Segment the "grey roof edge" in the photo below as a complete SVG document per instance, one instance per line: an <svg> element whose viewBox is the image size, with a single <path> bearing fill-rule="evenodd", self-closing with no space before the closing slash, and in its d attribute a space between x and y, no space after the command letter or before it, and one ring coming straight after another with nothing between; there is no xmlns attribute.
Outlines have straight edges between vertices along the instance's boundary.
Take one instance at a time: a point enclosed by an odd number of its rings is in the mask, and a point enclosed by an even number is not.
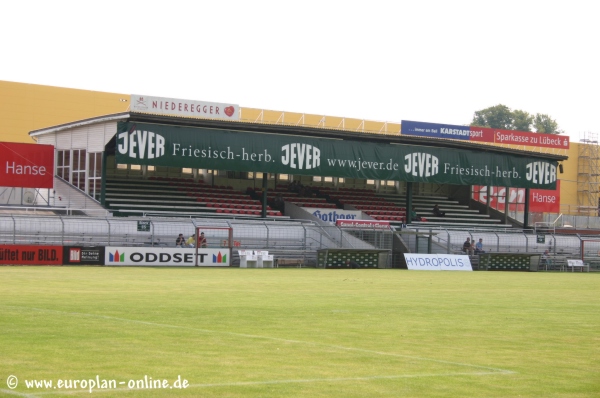
<svg viewBox="0 0 600 398"><path fill-rule="evenodd" d="M49 127L30 131L29 134L31 137L58 132L71 128L85 126L98 123L107 122L107 121L124 120L129 119L131 113L127 112L126 112L112 114L99 116L91 118L79 120L67 123Z"/></svg>
<svg viewBox="0 0 600 398"><path fill-rule="evenodd" d="M300 135L310 137L325 137L346 140L350 139L360 141L383 142L391 144L403 144L474 150L527 157L528 156L559 161L567 160L568 156L516 149L463 141L437 138L401 135L394 135L347 131L349 130L331 129L318 127L236 121L206 118L195 118L164 115L128 111L124 112L100 116L36 130L29 132L31 137L58 132L70 128L84 126L97 123L118 120L130 120L140 122L195 127L240 130L251 132L259 132Z"/></svg>

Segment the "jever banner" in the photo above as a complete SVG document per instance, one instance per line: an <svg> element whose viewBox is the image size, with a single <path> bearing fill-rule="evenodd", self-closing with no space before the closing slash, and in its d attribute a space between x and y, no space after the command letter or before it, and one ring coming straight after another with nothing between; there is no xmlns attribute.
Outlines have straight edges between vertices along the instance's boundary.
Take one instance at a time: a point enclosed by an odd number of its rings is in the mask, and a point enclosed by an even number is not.
<svg viewBox="0 0 600 398"><path fill-rule="evenodd" d="M262 133L252 133L229 130L171 126L143 123L121 122L116 137L116 163L193 168L199 168L355 178L438 183L462 185L491 185L548 189L555 189L557 176L557 162L540 158L513 156L480 151L404 145L369 143L347 140L307 137Z"/></svg>

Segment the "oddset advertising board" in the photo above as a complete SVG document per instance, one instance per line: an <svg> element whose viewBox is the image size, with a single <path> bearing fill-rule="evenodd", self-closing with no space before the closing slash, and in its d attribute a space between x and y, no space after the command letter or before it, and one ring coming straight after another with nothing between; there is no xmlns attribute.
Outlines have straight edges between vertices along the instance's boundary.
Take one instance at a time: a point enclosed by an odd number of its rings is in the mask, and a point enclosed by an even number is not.
<svg viewBox="0 0 600 398"><path fill-rule="evenodd" d="M195 258L196 252L196 248L169 248L147 247L119 247L111 246L105 248L104 263L107 266L177 266L181 267L196 266ZM219 267L230 266L230 250L226 248L214 249L206 248L198 249L197 262L197 266Z"/></svg>
<svg viewBox="0 0 600 398"><path fill-rule="evenodd" d="M446 271L472 271L472 268L469 257L466 255L432 254L411 254L405 253L404 256L408 270Z"/></svg>
<svg viewBox="0 0 600 398"><path fill-rule="evenodd" d="M0 142L0 182L0 186L9 187L38 188L53 188L54 176L54 146L50 145L32 144Z"/></svg>
<svg viewBox="0 0 600 398"><path fill-rule="evenodd" d="M404 135L421 136L437 138L464 140L479 142L502 144L522 145L527 146L569 149L570 145L569 136L553 134L547 134L490 128L485 127L452 125L446 124L429 123L404 120L401 123L401 133Z"/></svg>

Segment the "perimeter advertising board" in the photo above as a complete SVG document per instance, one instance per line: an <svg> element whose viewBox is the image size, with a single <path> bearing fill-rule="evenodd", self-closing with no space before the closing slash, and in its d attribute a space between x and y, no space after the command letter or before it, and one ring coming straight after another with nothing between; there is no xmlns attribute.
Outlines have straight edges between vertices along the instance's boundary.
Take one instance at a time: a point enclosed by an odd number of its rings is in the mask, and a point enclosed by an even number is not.
<svg viewBox="0 0 600 398"><path fill-rule="evenodd" d="M334 209L328 208L303 208L307 211L316 217L323 221L331 223L335 223L339 220L349 220L360 219L361 211L353 210Z"/></svg>
<svg viewBox="0 0 600 398"><path fill-rule="evenodd" d="M130 110L147 113L163 114L180 116L193 117L211 118L231 120L239 120L239 105L234 104L218 103L202 101L179 99L139 95L131 95L130 100Z"/></svg>
<svg viewBox="0 0 600 398"><path fill-rule="evenodd" d="M461 185L490 185L550 189L555 189L557 162L528 156L510 156L482 151L455 149L449 151L445 148L360 142L345 140L260 133L251 133L233 130L170 126L144 123L124 122L118 124L116 139L116 163L174 167L199 168L339 177L437 183Z"/></svg>
<svg viewBox="0 0 600 398"><path fill-rule="evenodd" d="M0 265L63 265L63 247L61 246L19 245L0 245Z"/></svg>
<svg viewBox="0 0 600 398"><path fill-rule="evenodd" d="M337 220L335 225L341 228L358 229L382 229L386 230L390 229L390 225L389 221L369 220Z"/></svg>
<svg viewBox="0 0 600 398"><path fill-rule="evenodd" d="M189 266L195 266L195 261L196 249L190 248L126 247L112 247L106 247L104 257L105 265L110 266L178 266L182 267ZM198 266L230 266L230 252L228 248L214 249L209 249L203 248L198 250Z"/></svg>
<svg viewBox="0 0 600 398"><path fill-rule="evenodd" d="M104 265L105 247L95 246L96 247L82 246L65 246L63 250L63 256L65 265Z"/></svg>
<svg viewBox="0 0 600 398"><path fill-rule="evenodd" d="M472 268L469 257L466 255L432 254L411 254L405 253L404 255L407 266L409 270L449 271L472 271Z"/></svg>
<svg viewBox="0 0 600 398"><path fill-rule="evenodd" d="M419 122L403 120L401 123L401 131L402 135L422 136L436 138L452 139L501 144L508 144L541 147L568 149L570 145L569 136L552 134L545 134L508 130L497 129L473 126L463 126L443 124Z"/></svg>
<svg viewBox="0 0 600 398"><path fill-rule="evenodd" d="M530 212L537 213L560 213L560 180L557 181L556 189L552 190L531 189L529 194ZM509 188L509 193L508 198L510 211L524 211L525 188ZM504 210L506 199L506 187L502 187L490 186L490 208ZM488 187L484 186L473 186L473 199L487 205Z"/></svg>
<svg viewBox="0 0 600 398"><path fill-rule="evenodd" d="M54 177L54 147L50 145L32 144L0 142L0 182L0 186L7 187L40 188L53 188Z"/></svg>

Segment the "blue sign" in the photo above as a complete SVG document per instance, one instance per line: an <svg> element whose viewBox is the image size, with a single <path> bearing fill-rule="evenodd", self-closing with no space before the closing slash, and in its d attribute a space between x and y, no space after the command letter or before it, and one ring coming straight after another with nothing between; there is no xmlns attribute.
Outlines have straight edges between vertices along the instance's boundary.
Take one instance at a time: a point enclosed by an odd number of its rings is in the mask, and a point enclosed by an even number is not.
<svg viewBox="0 0 600 398"><path fill-rule="evenodd" d="M428 123L402 120L401 125L401 131L402 135L423 136L428 137L449 139L470 140L471 132L470 126L462 126L443 124Z"/></svg>

